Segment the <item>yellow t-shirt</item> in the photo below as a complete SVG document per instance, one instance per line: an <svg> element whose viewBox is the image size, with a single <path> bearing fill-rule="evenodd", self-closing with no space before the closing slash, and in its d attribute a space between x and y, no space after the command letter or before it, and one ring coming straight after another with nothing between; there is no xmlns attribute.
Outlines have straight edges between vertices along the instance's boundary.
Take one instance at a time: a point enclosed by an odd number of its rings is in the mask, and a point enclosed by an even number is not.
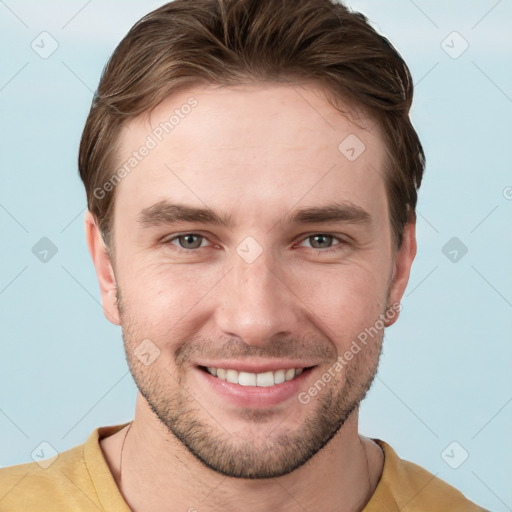
<svg viewBox="0 0 512 512"><path fill-rule="evenodd" d="M45 469L35 462L0 469L0 512L79 512L84 511L131 512L118 489L100 447L99 440L115 433L127 424L96 428L85 443L59 454L52 464ZM392 448L386 443L378 439L374 439L384 451L385 457L383 471L375 492L363 512L436 512L440 511L461 512L485 512L483 509L468 500L457 490L414 463L400 459Z"/></svg>

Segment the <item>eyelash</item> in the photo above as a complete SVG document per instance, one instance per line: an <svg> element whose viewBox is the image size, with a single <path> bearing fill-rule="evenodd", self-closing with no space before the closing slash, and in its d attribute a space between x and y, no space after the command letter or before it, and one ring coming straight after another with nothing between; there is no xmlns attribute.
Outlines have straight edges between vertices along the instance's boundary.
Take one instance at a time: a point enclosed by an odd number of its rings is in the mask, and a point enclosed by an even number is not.
<svg viewBox="0 0 512 512"><path fill-rule="evenodd" d="M301 239L301 243L316 236L320 236L331 237L333 241L337 241L340 242L331 247L320 249L322 248L309 248L317 254L322 254L335 252L341 249L342 246L348 244L347 240L341 238L337 236L327 233L318 232L316 233L310 234ZM186 249L172 243L174 241L187 236L193 236L202 238L203 240L207 240L207 237L198 233L192 232L188 232L172 236L173 237L163 241L164 244L173 246L172 250L176 251L179 254L191 254L204 247L201 246L194 249Z"/></svg>

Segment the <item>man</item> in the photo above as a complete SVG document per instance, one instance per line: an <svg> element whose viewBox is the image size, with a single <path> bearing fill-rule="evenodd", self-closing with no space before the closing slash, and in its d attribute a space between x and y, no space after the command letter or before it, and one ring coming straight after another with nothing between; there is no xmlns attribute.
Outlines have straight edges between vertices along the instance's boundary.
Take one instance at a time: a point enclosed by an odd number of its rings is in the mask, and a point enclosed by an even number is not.
<svg viewBox="0 0 512 512"><path fill-rule="evenodd" d="M415 254L415 205L425 163L422 147L408 117L413 91L409 69L391 45L368 25L364 17L328 0L175 0L141 19L116 49L103 74L81 140L79 166L90 206L85 219L87 242L96 269L106 318L122 328L128 364L139 390L134 420L130 424L96 429L85 444L63 453L46 470L34 464L11 467L0 472L1 510L231 511L482 511L459 492L415 464L400 459L388 443L358 435L358 408L377 372L384 330L396 321Z"/></svg>

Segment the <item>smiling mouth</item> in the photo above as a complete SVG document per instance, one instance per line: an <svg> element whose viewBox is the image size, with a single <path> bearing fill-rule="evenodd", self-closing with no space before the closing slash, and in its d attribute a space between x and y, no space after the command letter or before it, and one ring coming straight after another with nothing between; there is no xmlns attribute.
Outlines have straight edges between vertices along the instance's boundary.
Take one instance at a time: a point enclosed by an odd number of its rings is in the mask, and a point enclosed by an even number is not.
<svg viewBox="0 0 512 512"><path fill-rule="evenodd" d="M313 367L281 369L259 373L254 373L221 368L207 367L200 366L199 368L212 376L224 381L234 384L238 384L242 386L263 387L268 387L281 384L294 379L305 372L309 372Z"/></svg>

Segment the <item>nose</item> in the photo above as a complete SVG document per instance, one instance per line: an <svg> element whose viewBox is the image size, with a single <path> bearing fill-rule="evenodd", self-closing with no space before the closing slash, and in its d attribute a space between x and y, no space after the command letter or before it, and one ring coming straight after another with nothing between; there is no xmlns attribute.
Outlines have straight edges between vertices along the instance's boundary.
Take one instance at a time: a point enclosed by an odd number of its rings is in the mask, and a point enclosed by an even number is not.
<svg viewBox="0 0 512 512"><path fill-rule="evenodd" d="M264 252L254 262L248 263L235 254L233 260L233 267L222 283L216 315L217 326L226 336L235 337L249 345L266 345L274 335L281 335L300 334L299 319L300 300L295 296L285 276L272 261L272 257Z"/></svg>

